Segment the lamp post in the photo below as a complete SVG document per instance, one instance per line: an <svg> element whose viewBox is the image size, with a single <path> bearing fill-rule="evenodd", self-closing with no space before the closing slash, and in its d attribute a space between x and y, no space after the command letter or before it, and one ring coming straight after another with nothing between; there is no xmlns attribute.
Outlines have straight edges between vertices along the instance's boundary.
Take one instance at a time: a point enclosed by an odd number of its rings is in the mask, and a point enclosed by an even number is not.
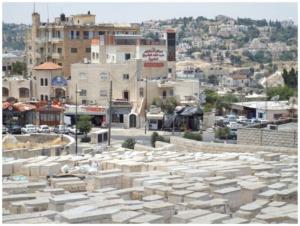
<svg viewBox="0 0 300 226"><path fill-rule="evenodd" d="M147 132L147 77L145 80L146 85L145 83L145 135Z"/></svg>
<svg viewBox="0 0 300 226"><path fill-rule="evenodd" d="M77 123L78 107L77 98L77 94L81 92L81 90L78 90L77 85L76 83L75 99L75 152L77 156L78 152L78 148L77 133Z"/></svg>

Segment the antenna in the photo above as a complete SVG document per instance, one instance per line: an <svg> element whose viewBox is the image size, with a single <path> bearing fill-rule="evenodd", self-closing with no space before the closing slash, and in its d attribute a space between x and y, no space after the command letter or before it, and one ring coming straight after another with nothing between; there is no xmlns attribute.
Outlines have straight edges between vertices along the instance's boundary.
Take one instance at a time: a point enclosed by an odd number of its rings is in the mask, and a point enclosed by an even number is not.
<svg viewBox="0 0 300 226"><path fill-rule="evenodd" d="M46 4L47 10L47 24L49 24L49 12L48 3Z"/></svg>
<svg viewBox="0 0 300 226"><path fill-rule="evenodd" d="M35 1L33 4L34 4L33 8L34 6L33 10L34 14L35 12Z"/></svg>

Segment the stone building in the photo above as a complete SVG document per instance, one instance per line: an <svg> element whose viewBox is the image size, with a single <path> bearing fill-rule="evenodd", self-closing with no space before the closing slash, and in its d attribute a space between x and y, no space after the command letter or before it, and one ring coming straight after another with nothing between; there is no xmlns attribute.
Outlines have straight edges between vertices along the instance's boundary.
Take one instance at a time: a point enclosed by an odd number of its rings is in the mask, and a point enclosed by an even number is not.
<svg viewBox="0 0 300 226"><path fill-rule="evenodd" d="M95 24L95 16L89 12L86 14L75 15L67 17L63 13L59 17L55 18L54 22L46 23L40 21L40 14L35 11L32 15L32 26L30 30L28 30L26 40L26 54L28 69L28 73L32 74L32 68L47 61L51 61L62 66L63 75L68 77L70 74L70 65L73 63L83 62L85 58L90 59L90 55L91 40L95 37L105 34L140 34L140 28L139 24Z"/></svg>
<svg viewBox="0 0 300 226"><path fill-rule="evenodd" d="M22 76L15 76L11 77L4 77L2 80L2 99L5 101L7 98L12 97L20 101L29 101L32 96L33 95L32 90L33 85L32 80L26 79Z"/></svg>
<svg viewBox="0 0 300 226"><path fill-rule="evenodd" d="M43 101L47 101L53 99L51 98L56 98L61 100L66 97L67 93L67 83L66 79L62 76L62 67L58 65L51 62L47 62L40 65L34 67L33 70L34 98L35 96L37 100Z"/></svg>

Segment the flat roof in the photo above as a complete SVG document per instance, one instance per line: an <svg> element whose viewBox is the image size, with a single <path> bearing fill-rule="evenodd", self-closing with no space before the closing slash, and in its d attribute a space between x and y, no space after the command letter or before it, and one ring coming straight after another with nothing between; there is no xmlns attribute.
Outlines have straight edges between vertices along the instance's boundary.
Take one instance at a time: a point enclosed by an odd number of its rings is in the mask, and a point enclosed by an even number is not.
<svg viewBox="0 0 300 226"><path fill-rule="evenodd" d="M287 101L250 101L248 102L243 102L233 103L233 105L234 105L251 108L265 110L265 109L267 105L267 110L287 110L292 108L291 104ZM295 104L294 107L296 109L299 107Z"/></svg>

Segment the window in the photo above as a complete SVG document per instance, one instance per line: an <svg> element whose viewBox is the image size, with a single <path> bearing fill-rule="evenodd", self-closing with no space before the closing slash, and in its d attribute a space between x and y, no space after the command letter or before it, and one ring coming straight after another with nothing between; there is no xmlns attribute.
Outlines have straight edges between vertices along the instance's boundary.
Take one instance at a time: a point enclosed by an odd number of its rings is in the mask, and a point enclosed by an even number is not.
<svg viewBox="0 0 300 226"><path fill-rule="evenodd" d="M124 91L123 94L123 99L127 99L125 100L129 101L129 91Z"/></svg>
<svg viewBox="0 0 300 226"><path fill-rule="evenodd" d="M45 86L48 86L48 80L49 79L45 78Z"/></svg>
<svg viewBox="0 0 300 226"><path fill-rule="evenodd" d="M168 68L168 72L171 73L172 73L172 68Z"/></svg>
<svg viewBox="0 0 300 226"><path fill-rule="evenodd" d="M83 37L84 39L88 39L89 37L89 32L87 31L83 31Z"/></svg>
<svg viewBox="0 0 300 226"><path fill-rule="evenodd" d="M7 68L8 71L11 71L12 68L11 65L8 65Z"/></svg>
<svg viewBox="0 0 300 226"><path fill-rule="evenodd" d="M79 79L82 80L88 79L87 78L87 74L83 72L82 71L79 75Z"/></svg>
<svg viewBox="0 0 300 226"><path fill-rule="evenodd" d="M172 88L169 93L171 97L172 96L173 96L174 93Z"/></svg>
<svg viewBox="0 0 300 226"><path fill-rule="evenodd" d="M32 59L30 57L29 62L29 64L32 64Z"/></svg>
<svg viewBox="0 0 300 226"><path fill-rule="evenodd" d="M40 100L43 101L44 99L44 95L40 95Z"/></svg>
<svg viewBox="0 0 300 226"><path fill-rule="evenodd" d="M103 31L98 31L98 35L104 35L106 33Z"/></svg>
<svg viewBox="0 0 300 226"><path fill-rule="evenodd" d="M58 63L58 65L62 66L62 63Z"/></svg>
<svg viewBox="0 0 300 226"><path fill-rule="evenodd" d="M27 48L30 50L33 48L30 46Z"/></svg>
<svg viewBox="0 0 300 226"><path fill-rule="evenodd" d="M96 59L99 59L99 53L96 53Z"/></svg>
<svg viewBox="0 0 300 226"><path fill-rule="evenodd" d="M74 39L74 31L72 31L74 30L70 31L69 36L70 39Z"/></svg>
<svg viewBox="0 0 300 226"><path fill-rule="evenodd" d="M100 90L100 96L103 97L107 97L107 90Z"/></svg>
<svg viewBox="0 0 300 226"><path fill-rule="evenodd" d="M91 48L89 47L90 48L86 48L85 51L86 53L90 53L91 52Z"/></svg>
<svg viewBox="0 0 300 226"><path fill-rule="evenodd" d="M44 79L42 77L40 80L40 86L44 86Z"/></svg>
<svg viewBox="0 0 300 226"><path fill-rule="evenodd" d="M71 48L71 53L77 53L78 49L76 48Z"/></svg>
<svg viewBox="0 0 300 226"><path fill-rule="evenodd" d="M80 93L80 96L86 96L87 94L87 90L82 89Z"/></svg>
<svg viewBox="0 0 300 226"><path fill-rule="evenodd" d="M85 105L87 104L87 100L82 100L82 104Z"/></svg>
<svg viewBox="0 0 300 226"><path fill-rule="evenodd" d="M62 48L57 48L57 52L60 53L62 53Z"/></svg>
<svg viewBox="0 0 300 226"><path fill-rule="evenodd" d="M144 88L140 88L140 97L144 97Z"/></svg>
<svg viewBox="0 0 300 226"><path fill-rule="evenodd" d="M108 74L104 72L100 73L100 79L103 80L107 80L108 76Z"/></svg>
<svg viewBox="0 0 300 226"><path fill-rule="evenodd" d="M129 60L131 57L130 53L126 53L125 56L125 60Z"/></svg>
<svg viewBox="0 0 300 226"><path fill-rule="evenodd" d="M275 114L273 115L274 119L278 119L282 117L282 114Z"/></svg>
<svg viewBox="0 0 300 226"><path fill-rule="evenodd" d="M93 52L92 55L92 59L95 59L95 52Z"/></svg>
<svg viewBox="0 0 300 226"><path fill-rule="evenodd" d="M76 31L76 39L80 39L80 31Z"/></svg>
<svg viewBox="0 0 300 226"><path fill-rule="evenodd" d="M123 80L129 80L129 74L123 74Z"/></svg>
<svg viewBox="0 0 300 226"><path fill-rule="evenodd" d="M2 71L6 71L6 66L3 66L2 69Z"/></svg>
<svg viewBox="0 0 300 226"><path fill-rule="evenodd" d="M258 118L263 118L263 113L258 113Z"/></svg>
<svg viewBox="0 0 300 226"><path fill-rule="evenodd" d="M164 89L163 94L163 99L165 99L167 95L167 93Z"/></svg>
<svg viewBox="0 0 300 226"><path fill-rule="evenodd" d="M45 95L45 100L48 101L48 95Z"/></svg>

